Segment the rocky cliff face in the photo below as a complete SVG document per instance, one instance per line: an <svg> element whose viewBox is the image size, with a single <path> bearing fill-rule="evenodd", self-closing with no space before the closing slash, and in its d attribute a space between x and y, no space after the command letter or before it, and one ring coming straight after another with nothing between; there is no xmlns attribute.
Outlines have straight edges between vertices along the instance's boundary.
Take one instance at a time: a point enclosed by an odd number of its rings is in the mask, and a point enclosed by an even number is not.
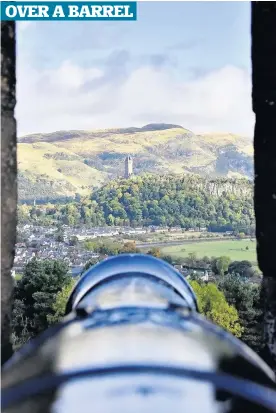
<svg viewBox="0 0 276 413"><path fill-rule="evenodd" d="M253 184L246 180L231 179L227 179L229 180L206 181L205 188L211 195L219 197L225 194L232 194L240 198L253 197Z"/></svg>
<svg viewBox="0 0 276 413"><path fill-rule="evenodd" d="M226 194L232 194L236 197L243 198L253 198L253 182L247 179L225 178L208 178L202 177L198 175L188 175L183 177L182 181L188 189L193 190L197 190L206 192L215 197L220 197Z"/></svg>

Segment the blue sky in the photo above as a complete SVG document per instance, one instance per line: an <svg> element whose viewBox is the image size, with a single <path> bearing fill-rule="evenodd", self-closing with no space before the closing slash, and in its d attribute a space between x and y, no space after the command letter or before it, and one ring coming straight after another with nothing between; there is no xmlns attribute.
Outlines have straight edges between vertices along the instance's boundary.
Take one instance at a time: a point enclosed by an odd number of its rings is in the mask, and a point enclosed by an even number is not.
<svg viewBox="0 0 276 413"><path fill-rule="evenodd" d="M250 49L250 2L138 2L138 20L134 22L21 22L18 28L18 94L17 115L19 135L38 132L47 132L63 129L86 129L131 126L140 126L152 122L178 123L196 132L232 132L252 136L254 118L251 110Z"/></svg>

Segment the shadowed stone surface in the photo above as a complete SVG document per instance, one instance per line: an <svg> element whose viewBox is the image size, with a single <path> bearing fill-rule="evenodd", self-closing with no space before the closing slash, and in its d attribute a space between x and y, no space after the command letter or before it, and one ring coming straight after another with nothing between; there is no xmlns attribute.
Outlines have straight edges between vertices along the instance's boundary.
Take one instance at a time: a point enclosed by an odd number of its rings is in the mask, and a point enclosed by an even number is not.
<svg viewBox="0 0 276 413"><path fill-rule="evenodd" d="M259 265L264 275L263 285L265 296L265 305L264 324L266 348L266 360L276 372L276 252L276 2L252 2L252 57L253 71L252 75L253 87L253 107L256 117L254 140L255 157L255 205L257 248L257 253Z"/></svg>
<svg viewBox="0 0 276 413"><path fill-rule="evenodd" d="M1 115L1 192L2 209L1 218L1 320L1 348L2 364L9 358L12 352L12 347L10 341L10 320L12 300L13 281L11 275L11 269L13 264L16 233L16 218L17 190L16 177L17 173L16 154L16 122L14 116L14 109L16 101L15 94L15 22L1 22Z"/></svg>

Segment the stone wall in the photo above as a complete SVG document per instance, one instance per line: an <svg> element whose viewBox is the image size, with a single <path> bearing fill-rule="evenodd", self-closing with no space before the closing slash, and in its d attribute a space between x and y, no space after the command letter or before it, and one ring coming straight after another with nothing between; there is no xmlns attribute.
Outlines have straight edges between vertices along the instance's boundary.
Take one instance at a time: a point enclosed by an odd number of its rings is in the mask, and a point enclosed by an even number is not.
<svg viewBox="0 0 276 413"><path fill-rule="evenodd" d="M255 205L257 248L257 253L259 265L264 275L263 287L265 294L265 305L264 324L266 347L265 359L271 365L276 373L276 23L276 2L263 2L252 2L252 54L253 108L256 118L254 141L255 183L255 194L254 201Z"/></svg>
<svg viewBox="0 0 276 413"><path fill-rule="evenodd" d="M10 319L12 300L13 281L11 275L11 270L13 263L16 232L16 218L17 190L16 177L17 173L16 150L16 122L14 116L14 109L16 100L15 95L15 87L16 83L15 74L15 22L1 22L1 128L1 199L2 203L1 218L1 337L1 355L2 364L9 358L12 352L12 347L10 341Z"/></svg>

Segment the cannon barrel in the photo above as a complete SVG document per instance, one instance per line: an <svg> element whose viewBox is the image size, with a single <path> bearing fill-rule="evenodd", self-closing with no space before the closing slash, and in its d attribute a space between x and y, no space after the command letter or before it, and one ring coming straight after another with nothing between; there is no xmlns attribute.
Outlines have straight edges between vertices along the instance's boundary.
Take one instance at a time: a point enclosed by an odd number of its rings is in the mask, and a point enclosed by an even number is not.
<svg viewBox="0 0 276 413"><path fill-rule="evenodd" d="M197 304L195 295L192 289L183 276L170 265L164 261L147 255L139 254L123 254L105 260L90 268L82 277L74 289L67 303L66 314L69 314L73 310L84 305L83 303L88 301L92 304L98 295L95 291L109 290L113 290L113 298L115 294L113 286L116 286L117 305L124 305L132 299L138 305L148 299L148 306L154 305L154 297L162 296L167 299L168 303L172 300L188 308L192 311L197 311ZM130 294L129 288L131 288L132 294Z"/></svg>
<svg viewBox="0 0 276 413"><path fill-rule="evenodd" d="M135 413L156 411L164 413L172 411L209 412L263 412L276 411L275 377L272 371L255 353L233 336L209 322L199 314L195 294L183 276L171 266L163 261L147 255L137 254L129 254L113 257L103 261L86 271L73 290L68 301L64 320L27 345L5 365L2 376L2 411L41 412L69 413L94 411L103 413L127 411Z"/></svg>

